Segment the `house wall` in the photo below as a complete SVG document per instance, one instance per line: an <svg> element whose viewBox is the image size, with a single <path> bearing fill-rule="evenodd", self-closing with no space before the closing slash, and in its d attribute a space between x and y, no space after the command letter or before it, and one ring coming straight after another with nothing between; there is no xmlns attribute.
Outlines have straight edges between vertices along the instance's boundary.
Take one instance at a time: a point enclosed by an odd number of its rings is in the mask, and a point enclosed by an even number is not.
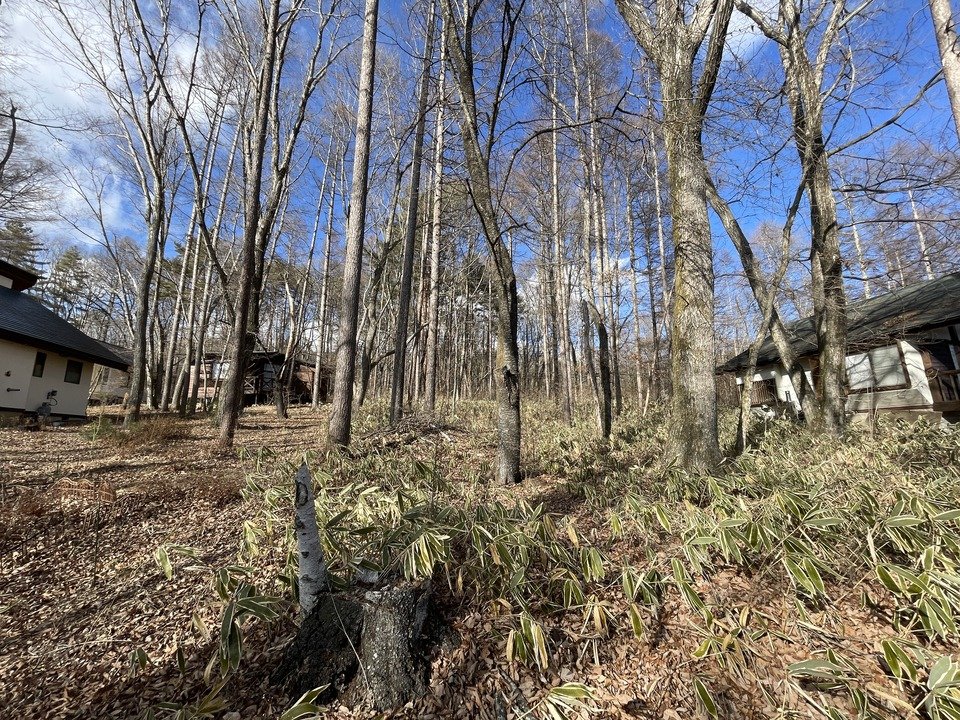
<svg viewBox="0 0 960 720"><path fill-rule="evenodd" d="M37 349L33 347L0 339L0 409L35 411L46 399L47 392L57 390L56 403L51 414L85 416L89 389L94 364L84 361L79 384L64 383L68 357L46 350L47 357L42 378L32 378Z"/></svg>
<svg viewBox="0 0 960 720"><path fill-rule="evenodd" d="M0 287L11 288L13 283L11 278L7 277L3 275L0 275Z"/></svg>
<svg viewBox="0 0 960 720"><path fill-rule="evenodd" d="M779 365L775 366L774 365L758 367L753 379L754 382L765 380L775 380L777 399L782 402L790 402L798 412L801 409L795 389L789 376ZM737 377L737 383L738 387L742 386L743 381L741 377ZM806 371L808 378L810 377L810 372Z"/></svg>
<svg viewBox="0 0 960 720"><path fill-rule="evenodd" d="M873 390L857 393L849 393L847 400L847 410L851 412L870 412L878 410L917 409L932 408L932 397L924 368L922 355L916 347L905 341L898 341L903 361L906 367L908 378L908 387L899 389L885 390Z"/></svg>
<svg viewBox="0 0 960 720"><path fill-rule="evenodd" d="M922 354L914 345L904 341L898 341L908 378L907 387L888 390L872 390L848 394L846 407L849 412L870 412L878 410L917 409L932 409L933 400L926 374ZM800 409L797 393L789 376L780 366L767 366L758 368L753 381L772 379L776 380L777 396L783 402L791 402L796 409ZM805 370L807 377L812 385L813 379L810 370ZM742 378L737 378L738 385L742 383ZM948 337L946 328L942 333Z"/></svg>

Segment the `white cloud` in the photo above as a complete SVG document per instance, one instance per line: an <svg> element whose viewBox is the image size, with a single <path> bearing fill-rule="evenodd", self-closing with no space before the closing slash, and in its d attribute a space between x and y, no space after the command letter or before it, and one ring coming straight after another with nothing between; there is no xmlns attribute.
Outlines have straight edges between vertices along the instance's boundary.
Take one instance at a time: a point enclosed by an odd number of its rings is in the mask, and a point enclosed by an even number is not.
<svg viewBox="0 0 960 720"><path fill-rule="evenodd" d="M14 59L1 83L21 107L20 116L37 124L22 124L35 152L56 168L62 168L63 179L56 187L55 214L91 228L92 235L100 234L93 227L92 214L83 196L94 197L99 194L105 223L112 232L137 236L140 226L136 212L131 212L129 188L123 180L121 169L103 146L91 125L114 116L102 89L96 86L78 65L68 60L74 46L68 34L60 28L54 15L38 0L9 0L0 7L0 20L6 28L8 51ZM110 35L101 17L91 7L64 4L73 11L71 17L87 49L110 73L109 54ZM90 240L79 233L66 220L52 220L37 226L39 233L50 238L88 244Z"/></svg>

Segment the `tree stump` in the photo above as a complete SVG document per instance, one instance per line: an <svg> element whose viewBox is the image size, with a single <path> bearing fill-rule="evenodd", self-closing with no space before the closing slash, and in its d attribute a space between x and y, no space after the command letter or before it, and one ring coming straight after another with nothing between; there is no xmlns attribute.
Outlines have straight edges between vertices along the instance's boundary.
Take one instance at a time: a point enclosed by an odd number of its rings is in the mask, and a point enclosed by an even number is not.
<svg viewBox="0 0 960 720"><path fill-rule="evenodd" d="M401 586L366 592L363 599L364 611L360 645L360 672L355 676L349 694L355 702L368 704L377 711L399 707L425 691L428 667L419 642L426 618L430 592L430 582Z"/></svg>
<svg viewBox="0 0 960 720"><path fill-rule="evenodd" d="M344 692L355 675L359 664L354 648L358 646L365 608L354 598L344 594L324 594L319 597L314 610L305 618L296 636L287 648L282 661L273 674L272 680L276 684L286 684L294 699L317 687L327 686L317 699L321 702L327 702Z"/></svg>
<svg viewBox="0 0 960 720"><path fill-rule="evenodd" d="M297 636L287 649L284 659L274 674L274 682L287 684L293 699L316 687L328 686L318 699L326 703L336 697L351 705L365 705L379 712L400 707L426 690L429 670L427 641L422 637L431 593L429 580L421 583L400 585L362 592L324 595L314 610L304 621Z"/></svg>

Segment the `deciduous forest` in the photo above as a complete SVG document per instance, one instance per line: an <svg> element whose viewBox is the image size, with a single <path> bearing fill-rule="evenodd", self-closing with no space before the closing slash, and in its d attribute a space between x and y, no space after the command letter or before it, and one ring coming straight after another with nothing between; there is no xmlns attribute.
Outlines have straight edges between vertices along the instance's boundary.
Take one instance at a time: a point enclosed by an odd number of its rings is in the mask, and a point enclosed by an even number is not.
<svg viewBox="0 0 960 720"><path fill-rule="evenodd" d="M951 0L238 0L0 0L0 685L10 717L49 718L653 718L960 718L960 48Z"/></svg>

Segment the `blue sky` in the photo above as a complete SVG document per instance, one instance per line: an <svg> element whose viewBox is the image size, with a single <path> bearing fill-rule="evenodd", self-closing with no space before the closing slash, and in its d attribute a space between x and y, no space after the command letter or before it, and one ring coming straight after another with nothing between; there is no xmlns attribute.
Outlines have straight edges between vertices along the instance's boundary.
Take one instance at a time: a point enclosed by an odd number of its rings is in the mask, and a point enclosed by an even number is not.
<svg viewBox="0 0 960 720"><path fill-rule="evenodd" d="M882 17L868 25L868 43L880 48L890 45L901 58L878 76L884 91L861 93L865 107L846 114L838 125L834 139L854 136L889 117L901 104L909 100L940 65L925 2L877 2ZM22 53L20 71L13 84L39 115L52 120L56 114L75 115L104 108L102 99L86 90L76 72L57 63L49 51L48 43L25 11L28 0L9 0L0 7L0 19ZM774 162L765 163L746 179L752 192L734 205L748 233L764 221L779 221L797 180L795 153L789 145ZM892 128L863 146L864 152L875 152L892 139L919 137L938 147L956 147L956 139L942 83L931 90L924 101L902 119L902 127ZM706 141L716 168L733 180L743 182L742 169L754 165L762 145L774 140L760 124L739 123L739 141L733 142L713 131L723 126L714 122ZM729 72L736 69L734 55L742 59L749 74L771 73L776 79L780 62L774 46L760 35L742 15L735 13L731 28L730 53L724 68ZM44 154L75 163L82 175L90 166L110 174L109 161L95 152L83 135L66 131L34 132L34 140ZM381 0L384 33L380 37L382 51L405 57L408 44L421 45L417 23L409 23L406 0ZM107 183L107 221L117 233L138 235L137 211L125 198L121 180L114 178ZM604 0L591 15L618 42L626 58L639 59L639 51L619 17L611 0ZM730 108L730 98L738 98L737 77L727 77L722 80L711 115L716 116ZM74 193L64 189L61 205L67 208L79 201ZM313 200L307 191L302 202L304 215L310 217ZM718 222L714 226L719 247L726 247L725 235ZM62 226L55 223L45 228L48 233L66 232ZM784 123L779 140L790 140Z"/></svg>

